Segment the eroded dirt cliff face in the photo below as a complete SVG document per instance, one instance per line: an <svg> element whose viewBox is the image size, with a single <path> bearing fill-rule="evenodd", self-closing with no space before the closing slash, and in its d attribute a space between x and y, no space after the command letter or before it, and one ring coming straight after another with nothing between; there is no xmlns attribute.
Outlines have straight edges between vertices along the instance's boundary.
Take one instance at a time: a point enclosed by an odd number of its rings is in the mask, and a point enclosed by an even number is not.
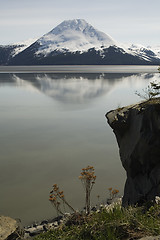
<svg viewBox="0 0 160 240"><path fill-rule="evenodd" d="M123 206L139 203L140 204L147 200L154 200L156 196L160 196L160 97L155 99L138 104L114 110L107 113L106 116L108 123L113 130L117 140L119 148L120 157L122 164L125 169L127 174L127 178L124 191Z"/></svg>

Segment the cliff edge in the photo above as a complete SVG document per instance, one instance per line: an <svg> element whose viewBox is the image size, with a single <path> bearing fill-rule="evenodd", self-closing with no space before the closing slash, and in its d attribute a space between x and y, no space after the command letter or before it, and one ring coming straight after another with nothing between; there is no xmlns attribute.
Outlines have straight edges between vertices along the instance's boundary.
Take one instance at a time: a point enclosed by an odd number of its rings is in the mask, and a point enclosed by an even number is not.
<svg viewBox="0 0 160 240"><path fill-rule="evenodd" d="M107 120L115 135L118 143L121 162L126 171L127 177L126 183L125 185L123 201L122 202L123 206L131 205L137 203L141 205L146 201L154 200L156 196L160 196L160 98L156 98L141 103L125 107L110 111L106 115Z"/></svg>
<svg viewBox="0 0 160 240"><path fill-rule="evenodd" d="M0 216L0 240L18 240L23 239L23 229L21 225L20 220L16 220L12 218L3 216Z"/></svg>

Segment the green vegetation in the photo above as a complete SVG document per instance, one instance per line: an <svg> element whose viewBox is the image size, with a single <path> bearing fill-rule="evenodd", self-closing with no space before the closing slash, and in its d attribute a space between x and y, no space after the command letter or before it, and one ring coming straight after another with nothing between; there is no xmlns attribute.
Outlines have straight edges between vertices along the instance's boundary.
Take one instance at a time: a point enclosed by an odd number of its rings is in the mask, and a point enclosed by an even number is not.
<svg viewBox="0 0 160 240"><path fill-rule="evenodd" d="M156 199L157 203L153 202L146 203L142 206L130 206L123 208L121 204L115 201L119 190L110 188L108 188L109 192L109 196L108 200L111 200L111 204L104 206L98 204L98 210L91 211L90 197L91 191L95 182L96 178L93 166L89 166L82 169L81 174L79 178L82 182L85 192L85 212L79 212L75 211L71 205L67 201L64 196L64 192L60 190L57 184L54 184L50 194L49 200L56 209L58 214L63 215L63 219L59 226L53 227L49 230L36 236L33 240L59 240L57 239L66 240L117 240L138 239L142 237L149 236L153 236L160 235L160 198ZM72 214L65 215L65 205L71 210ZM97 197L99 203L99 194Z"/></svg>
<svg viewBox="0 0 160 240"><path fill-rule="evenodd" d="M104 240L108 239L109 240L134 239L140 238L144 236L155 235L160 235L160 205L156 204L149 208L145 206L141 207L133 207L123 208L119 205L115 203L115 206L109 210L105 208L101 209L100 212L96 212L84 216L80 216L77 222L75 218L75 214L73 214L67 222L59 226L57 229L51 230L45 233L41 234L34 238L36 240L46 240L44 239L54 240L58 239L69 240Z"/></svg>
<svg viewBox="0 0 160 240"><path fill-rule="evenodd" d="M160 83L159 83L155 81L151 82L150 82L148 86L147 87L147 88L141 90L144 92L140 93L136 91L135 94L142 98L146 100L149 100L154 98L158 96L159 94L160 96Z"/></svg>
<svg viewBox="0 0 160 240"><path fill-rule="evenodd" d="M142 93L140 93L136 91L135 94L142 98L142 99L149 100L150 100L158 96L159 94L160 96L160 82L155 81L151 81L153 82L150 82L148 86L144 89L142 89ZM160 73L160 67L159 65L158 70Z"/></svg>

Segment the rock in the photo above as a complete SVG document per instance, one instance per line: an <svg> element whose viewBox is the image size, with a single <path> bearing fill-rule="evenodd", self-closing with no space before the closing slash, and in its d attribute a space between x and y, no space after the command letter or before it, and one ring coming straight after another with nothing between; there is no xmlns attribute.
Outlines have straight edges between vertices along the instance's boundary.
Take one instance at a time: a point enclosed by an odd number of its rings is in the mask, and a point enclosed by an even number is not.
<svg viewBox="0 0 160 240"><path fill-rule="evenodd" d="M19 221L16 220L9 217L1 216L0 217L0 240L12 240L21 239L23 235L23 231L21 226L20 225Z"/></svg>
<svg viewBox="0 0 160 240"><path fill-rule="evenodd" d="M116 137L118 143L120 156L122 164L125 169L127 174L127 178L125 186L123 199L122 202L123 206L131 205L136 203L141 204L145 201L155 200L155 196L160 196L160 98L156 98L142 103L118 109L111 111L106 114L107 120L108 118L108 123L111 127Z"/></svg>
<svg viewBox="0 0 160 240"><path fill-rule="evenodd" d="M158 196L156 196L155 199L156 204L159 204L160 206L160 197Z"/></svg>
<svg viewBox="0 0 160 240"><path fill-rule="evenodd" d="M25 233L27 233L31 236L36 236L36 235L41 233L47 230L44 229L44 225L37 225L35 226L34 226L25 230Z"/></svg>
<svg viewBox="0 0 160 240"><path fill-rule="evenodd" d="M59 227L57 226L59 225L57 221L53 223L54 228L55 227Z"/></svg>
<svg viewBox="0 0 160 240"><path fill-rule="evenodd" d="M63 215L62 217L61 215L56 217L51 221L53 222L57 221L58 223L62 218L63 220Z"/></svg>
<svg viewBox="0 0 160 240"><path fill-rule="evenodd" d="M39 225L36 223L34 223L33 226L35 228Z"/></svg>
<svg viewBox="0 0 160 240"><path fill-rule="evenodd" d="M48 224L48 220L44 220L39 224L41 225Z"/></svg>
<svg viewBox="0 0 160 240"><path fill-rule="evenodd" d="M93 207L92 207L91 211L94 212L98 211L97 210L97 207L95 206Z"/></svg>
<svg viewBox="0 0 160 240"><path fill-rule="evenodd" d="M51 220L44 220L39 223L40 224L36 223L31 226L29 226L24 229L24 234L25 232L24 238L26 239L29 237L27 236L32 237L33 237L41 233L45 232L49 230L58 228L59 225L64 223L62 222L64 221L62 216L59 216Z"/></svg>
<svg viewBox="0 0 160 240"><path fill-rule="evenodd" d="M29 233L24 233L24 239L31 239L31 237L30 237Z"/></svg>
<svg viewBox="0 0 160 240"><path fill-rule="evenodd" d="M51 230L49 229L54 229L54 223L49 223L47 226L48 229Z"/></svg>

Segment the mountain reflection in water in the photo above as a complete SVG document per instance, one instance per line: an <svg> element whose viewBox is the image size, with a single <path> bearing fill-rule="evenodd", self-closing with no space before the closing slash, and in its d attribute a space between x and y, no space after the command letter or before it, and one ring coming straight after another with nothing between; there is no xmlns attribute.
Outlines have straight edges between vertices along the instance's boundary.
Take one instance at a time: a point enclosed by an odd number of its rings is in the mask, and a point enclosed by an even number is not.
<svg viewBox="0 0 160 240"><path fill-rule="evenodd" d="M5 85L8 83L12 83L16 86L25 88L32 91L37 90L54 99L67 104L68 103L77 104L84 103L108 93L112 90L112 88L121 82L126 80L131 83L133 81L136 85L141 77L142 78L153 82L157 78L158 74L156 73L130 74L126 73L126 74L119 73L111 74L113 73L109 74L1 74L0 79L0 86Z"/></svg>

